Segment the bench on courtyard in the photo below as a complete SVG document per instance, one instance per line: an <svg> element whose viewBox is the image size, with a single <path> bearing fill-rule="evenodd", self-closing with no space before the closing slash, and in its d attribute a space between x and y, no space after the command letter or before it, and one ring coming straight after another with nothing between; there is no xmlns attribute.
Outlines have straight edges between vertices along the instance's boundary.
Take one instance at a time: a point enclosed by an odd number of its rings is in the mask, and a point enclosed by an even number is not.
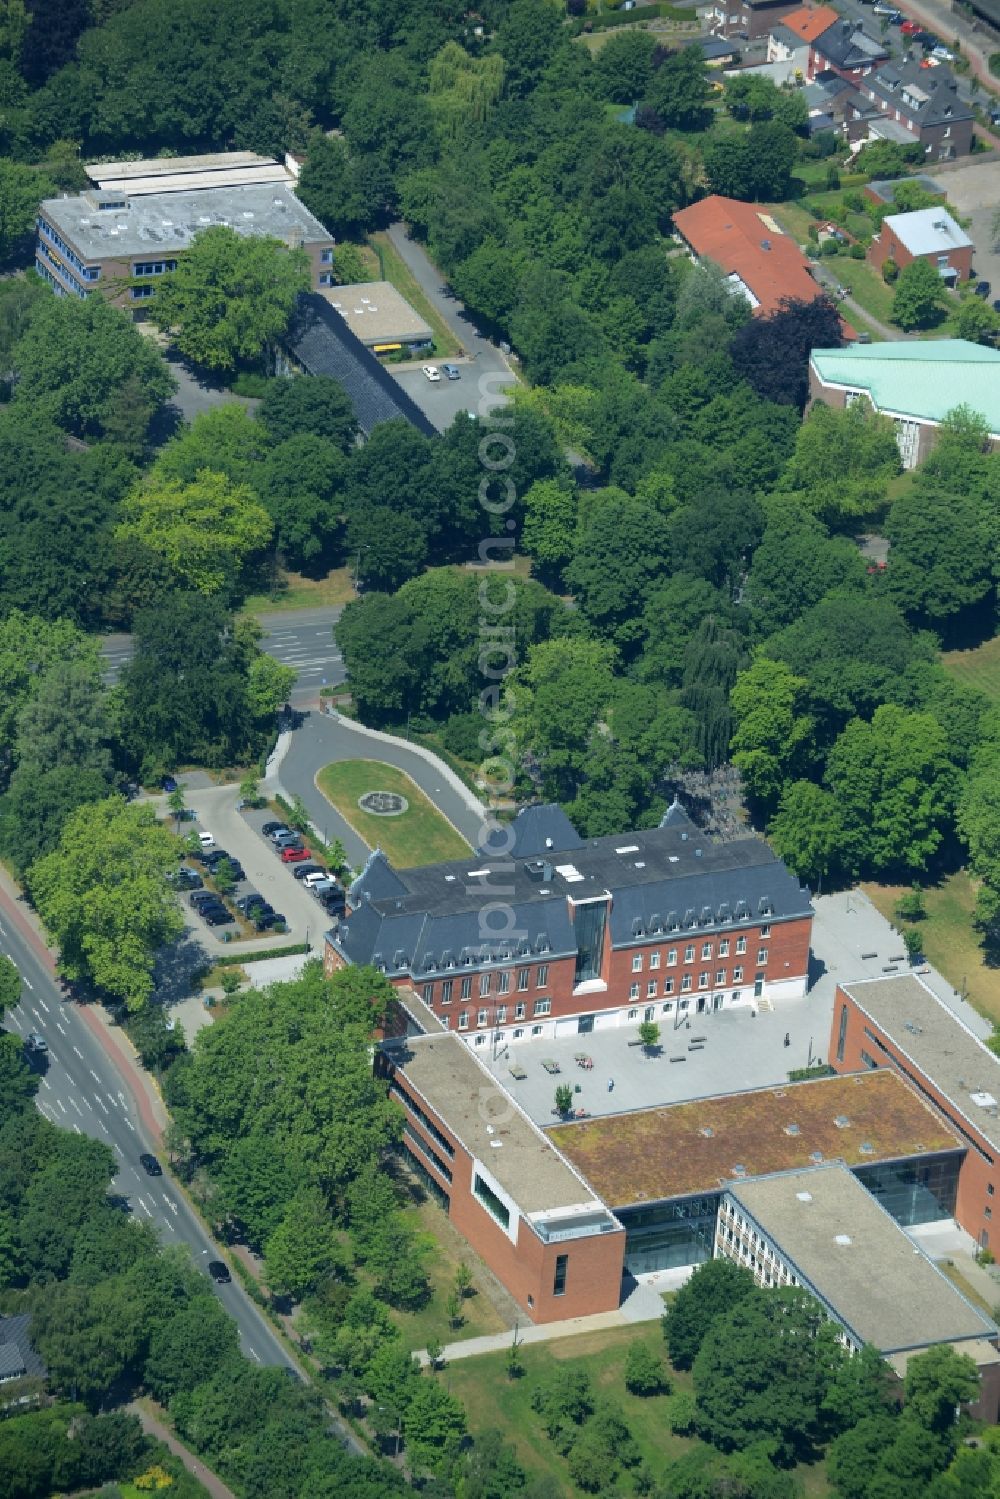
<svg viewBox="0 0 1000 1499"><path fill-rule="evenodd" d="M686 1062L688 1056L684 1055L675 1055L670 1057L670 1062L673 1063Z"/></svg>
<svg viewBox="0 0 1000 1499"><path fill-rule="evenodd" d="M558 1063L550 1059L543 1060L541 1064L544 1070L551 1075L559 1074L561 1069Z"/></svg>
<svg viewBox="0 0 1000 1499"><path fill-rule="evenodd" d="M523 1080L527 1078L527 1071L519 1064L511 1064L508 1069L512 1077L516 1080Z"/></svg>

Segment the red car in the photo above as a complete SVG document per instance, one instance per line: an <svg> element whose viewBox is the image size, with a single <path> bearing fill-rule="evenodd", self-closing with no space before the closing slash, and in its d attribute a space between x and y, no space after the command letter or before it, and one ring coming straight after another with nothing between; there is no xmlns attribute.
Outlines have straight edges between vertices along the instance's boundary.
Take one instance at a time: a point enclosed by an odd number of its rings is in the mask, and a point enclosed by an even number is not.
<svg viewBox="0 0 1000 1499"><path fill-rule="evenodd" d="M309 848L305 847L293 848L286 848L281 851L281 861L287 863L296 863L311 859L313 857Z"/></svg>
<svg viewBox="0 0 1000 1499"><path fill-rule="evenodd" d="M912 20L907 20L902 23L900 29L902 34L909 36L920 32L923 28L920 22Z"/></svg>

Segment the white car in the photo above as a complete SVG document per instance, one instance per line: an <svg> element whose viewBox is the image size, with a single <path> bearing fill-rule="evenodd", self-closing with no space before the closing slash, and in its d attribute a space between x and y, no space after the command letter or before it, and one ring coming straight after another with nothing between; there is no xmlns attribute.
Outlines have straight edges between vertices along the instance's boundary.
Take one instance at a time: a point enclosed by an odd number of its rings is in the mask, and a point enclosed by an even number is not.
<svg viewBox="0 0 1000 1499"><path fill-rule="evenodd" d="M214 835L207 831L203 831L198 834L200 846L204 849L212 848L215 844Z"/></svg>
<svg viewBox="0 0 1000 1499"><path fill-rule="evenodd" d="M425 376L432 384L440 381L442 377L440 371L436 366L430 365L422 366L422 371Z"/></svg>
<svg viewBox="0 0 1000 1499"><path fill-rule="evenodd" d="M955 54L945 46L940 45L933 48L931 56L945 62L951 62L955 61Z"/></svg>
<svg viewBox="0 0 1000 1499"><path fill-rule="evenodd" d="M309 888L319 883L329 880L331 877L326 869L318 869L304 877L303 884Z"/></svg>

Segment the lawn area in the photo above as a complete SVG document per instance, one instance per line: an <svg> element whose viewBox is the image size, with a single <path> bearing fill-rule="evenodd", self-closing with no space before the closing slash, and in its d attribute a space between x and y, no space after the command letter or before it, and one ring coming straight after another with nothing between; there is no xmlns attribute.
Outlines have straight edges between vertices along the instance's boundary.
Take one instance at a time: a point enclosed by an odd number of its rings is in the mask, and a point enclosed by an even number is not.
<svg viewBox="0 0 1000 1499"><path fill-rule="evenodd" d="M350 568L345 566L331 571L324 578L312 579L295 572L281 572L274 591L249 595L243 605L243 612L255 615L298 610L314 607L330 607L343 605L357 598Z"/></svg>
<svg viewBox="0 0 1000 1499"><path fill-rule="evenodd" d="M491 1299L492 1294L505 1295L466 1241L456 1230L447 1215L429 1196L421 1204L405 1209L405 1218L430 1247L425 1263L433 1295L426 1306L414 1312L393 1312L393 1318L401 1328L407 1348L421 1350L434 1338L444 1345L470 1338L502 1332L512 1324L502 1317ZM456 1269L464 1261L473 1277L474 1294L466 1296L462 1302L463 1325L456 1329L450 1325L444 1305L453 1290Z"/></svg>
<svg viewBox="0 0 1000 1499"><path fill-rule="evenodd" d="M696 1440L673 1435L667 1426L669 1396L636 1397L625 1391L624 1364L629 1345L643 1342L664 1358L664 1344L659 1323L646 1323L629 1327L609 1329L540 1344L523 1345L521 1352L526 1374L515 1382L507 1379L504 1353L482 1355L452 1363L438 1376L467 1409L470 1430L474 1435L490 1428L499 1430L504 1440L512 1445L530 1480L548 1477L561 1496L577 1496L583 1492L570 1481L566 1460L559 1455L531 1408L531 1391L559 1364L570 1363L588 1374L594 1394L610 1399L620 1409L644 1459L658 1481L668 1465L696 1446ZM822 1465L795 1470L809 1499L819 1499L830 1492ZM669 1372L674 1391L691 1391L690 1374ZM623 1494L633 1492L630 1480L623 1474L614 1491Z"/></svg>
<svg viewBox="0 0 1000 1499"><path fill-rule="evenodd" d="M394 865L403 868L463 857L469 852L469 845L433 805L411 778L395 767L376 760L348 760L334 762L321 769L316 778L318 787L354 830L371 847L381 847ZM382 816L364 811L357 804L361 795L374 790L394 792L407 798L408 809L399 816Z"/></svg>
<svg viewBox="0 0 1000 1499"><path fill-rule="evenodd" d="M1000 634L974 649L944 653L941 658L943 665L949 673L964 684L975 688L996 703L1000 703Z"/></svg>
<svg viewBox="0 0 1000 1499"><path fill-rule="evenodd" d="M434 333L433 355L439 358L457 355L460 351L460 346L443 319L431 303L394 247L385 231L378 231L371 236L371 242L379 258L384 279L390 282L430 326Z"/></svg>
<svg viewBox="0 0 1000 1499"><path fill-rule="evenodd" d="M919 925L926 957L957 990L965 992L970 1003L982 1014L995 1023L1000 1024L1000 969L987 967L972 922L975 904L975 887L968 873L962 870L943 881L939 886L926 889L923 896L928 916ZM894 910L900 896L908 887L865 884L863 888L881 913L890 920L895 921Z"/></svg>

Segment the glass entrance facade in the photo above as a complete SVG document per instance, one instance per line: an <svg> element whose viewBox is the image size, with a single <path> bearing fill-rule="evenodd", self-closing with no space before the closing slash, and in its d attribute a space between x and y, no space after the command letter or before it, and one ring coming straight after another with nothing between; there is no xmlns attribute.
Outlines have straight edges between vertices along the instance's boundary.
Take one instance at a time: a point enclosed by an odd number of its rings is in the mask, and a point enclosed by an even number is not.
<svg viewBox="0 0 1000 1499"><path fill-rule="evenodd" d="M856 1167L852 1172L902 1227L944 1220L954 1216L958 1181L964 1150Z"/></svg>

